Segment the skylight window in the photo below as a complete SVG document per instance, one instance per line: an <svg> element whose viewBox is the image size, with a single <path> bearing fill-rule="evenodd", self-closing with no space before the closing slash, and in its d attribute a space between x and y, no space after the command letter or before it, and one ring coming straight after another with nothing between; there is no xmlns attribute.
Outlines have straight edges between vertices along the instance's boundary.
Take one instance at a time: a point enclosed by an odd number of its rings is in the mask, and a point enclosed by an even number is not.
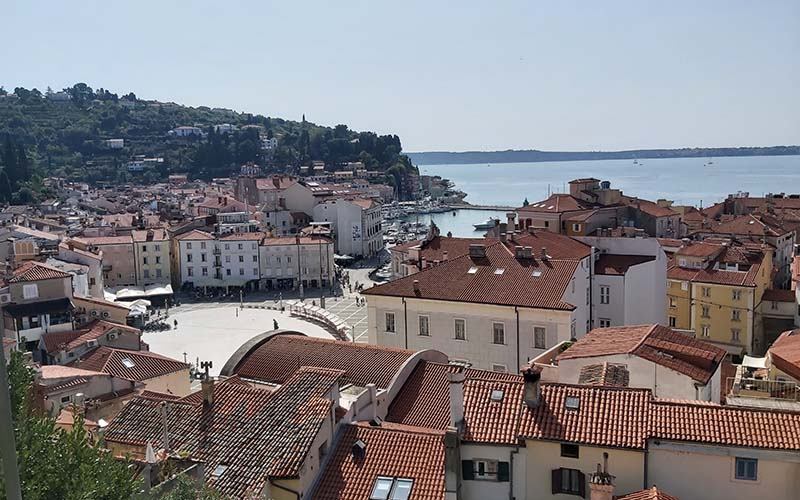
<svg viewBox="0 0 800 500"><path fill-rule="evenodd" d="M568 409L574 410L578 410L580 407L580 401L579 397L575 396L567 396L565 400L565 407Z"/></svg>
<svg viewBox="0 0 800 500"><path fill-rule="evenodd" d="M501 275L504 273L505 269L506 268L496 268L494 272L495 275Z"/></svg>
<svg viewBox="0 0 800 500"><path fill-rule="evenodd" d="M220 463L214 470L212 474L213 477L217 478L223 475L226 470L228 469L228 465L226 464Z"/></svg>
<svg viewBox="0 0 800 500"><path fill-rule="evenodd" d="M468 270L468 274L476 274L478 270L478 268L474 266L473 266Z"/></svg>
<svg viewBox="0 0 800 500"><path fill-rule="evenodd" d="M549 210L551 210L555 208L553 205L551 205L546 208Z"/></svg>
<svg viewBox="0 0 800 500"><path fill-rule="evenodd" d="M135 363L129 358L125 358L121 360L121 363L127 368L131 369L135 367Z"/></svg>
<svg viewBox="0 0 800 500"><path fill-rule="evenodd" d="M413 479L405 478L396 478L383 476L379 476L376 480L369 500L409 500L413 484Z"/></svg>
<svg viewBox="0 0 800 500"><path fill-rule="evenodd" d="M379 476L376 480L369 500L388 500L394 482L394 478Z"/></svg>
<svg viewBox="0 0 800 500"><path fill-rule="evenodd" d="M537 269L532 272L532 277L539 277L542 275L542 271Z"/></svg>
<svg viewBox="0 0 800 500"><path fill-rule="evenodd" d="M497 402L502 401L504 394L505 393L501 390L492 390L490 398L492 399L490 400Z"/></svg>
<svg viewBox="0 0 800 500"><path fill-rule="evenodd" d="M410 496L411 491L413 484L413 479L397 479L393 490L391 496L391 500L408 500Z"/></svg>

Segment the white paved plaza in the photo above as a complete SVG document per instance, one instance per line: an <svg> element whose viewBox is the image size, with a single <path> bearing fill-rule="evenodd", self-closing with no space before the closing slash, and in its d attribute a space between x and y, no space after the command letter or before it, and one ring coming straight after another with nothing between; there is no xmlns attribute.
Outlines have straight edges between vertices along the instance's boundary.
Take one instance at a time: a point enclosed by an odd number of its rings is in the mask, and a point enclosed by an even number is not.
<svg viewBox="0 0 800 500"><path fill-rule="evenodd" d="M277 320L279 328L299 331L307 335L322 338L333 338L325 329L318 325L290 316L288 312L257 309L240 309L237 316L237 304L191 304L172 309L168 321L174 329L162 332L143 332L143 340L149 344L151 350L178 360L186 360L191 363L210 360L213 364L212 374L218 374L221 369L230 357L243 343L256 335L274 329L273 319ZM173 327L176 319L178 323L177 329Z"/></svg>

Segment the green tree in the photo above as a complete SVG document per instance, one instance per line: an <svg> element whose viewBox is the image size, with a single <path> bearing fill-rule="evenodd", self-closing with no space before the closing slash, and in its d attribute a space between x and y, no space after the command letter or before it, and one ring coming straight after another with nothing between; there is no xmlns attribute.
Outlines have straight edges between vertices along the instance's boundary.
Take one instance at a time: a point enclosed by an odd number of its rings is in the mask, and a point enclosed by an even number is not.
<svg viewBox="0 0 800 500"><path fill-rule="evenodd" d="M132 498L138 489L138 483L132 480L133 472L129 465L114 458L96 444L91 444L83 426L83 419L78 415L75 420L75 426L69 432L55 426L55 419L40 414L33 403L33 370L25 364L21 353L13 352L9 364L9 383L22 494L24 500L48 500L53 499L76 500L116 500ZM0 491L4 486L4 478L0 475Z"/></svg>

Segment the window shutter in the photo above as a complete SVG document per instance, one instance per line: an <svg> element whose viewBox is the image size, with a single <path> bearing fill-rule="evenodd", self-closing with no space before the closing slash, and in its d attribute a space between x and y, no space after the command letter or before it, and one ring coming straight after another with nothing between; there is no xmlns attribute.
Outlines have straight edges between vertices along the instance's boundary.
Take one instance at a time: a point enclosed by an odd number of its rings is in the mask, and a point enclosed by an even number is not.
<svg viewBox="0 0 800 500"><path fill-rule="evenodd" d="M551 473L552 485L552 494L556 494L561 492L561 469L553 469Z"/></svg>
<svg viewBox="0 0 800 500"><path fill-rule="evenodd" d="M501 461L498 464L498 471L497 473L498 481L503 482L508 482L510 477L509 462Z"/></svg>
<svg viewBox="0 0 800 500"><path fill-rule="evenodd" d="M474 473L473 462L470 460L462 460L462 478L465 480L474 480Z"/></svg>
<svg viewBox="0 0 800 500"><path fill-rule="evenodd" d="M583 498L585 498L586 494L586 481L585 474L580 471L575 471L578 475L578 494Z"/></svg>

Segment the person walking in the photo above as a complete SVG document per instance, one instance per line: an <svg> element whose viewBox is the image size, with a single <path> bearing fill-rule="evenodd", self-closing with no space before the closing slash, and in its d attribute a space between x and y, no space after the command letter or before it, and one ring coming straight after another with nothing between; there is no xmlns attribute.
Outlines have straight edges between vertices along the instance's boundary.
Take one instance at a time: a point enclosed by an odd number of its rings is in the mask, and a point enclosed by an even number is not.
<svg viewBox="0 0 800 500"><path fill-rule="evenodd" d="M274 330L277 330L279 327L278 323L276 319L273 319L273 324Z"/></svg>

